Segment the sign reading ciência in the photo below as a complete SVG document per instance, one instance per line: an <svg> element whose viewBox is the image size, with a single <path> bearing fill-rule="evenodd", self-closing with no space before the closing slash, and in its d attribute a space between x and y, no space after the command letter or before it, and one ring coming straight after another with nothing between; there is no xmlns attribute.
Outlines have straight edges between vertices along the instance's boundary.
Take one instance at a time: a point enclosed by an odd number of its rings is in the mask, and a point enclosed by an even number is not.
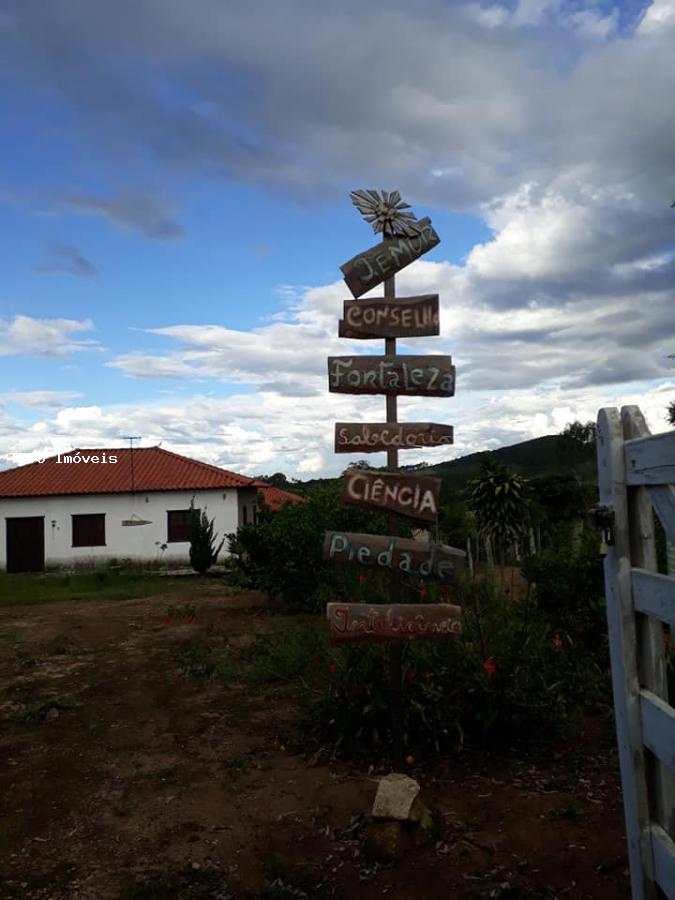
<svg viewBox="0 0 675 900"><path fill-rule="evenodd" d="M394 473L382 473L365 469L354 468L347 471L344 476L341 499L348 504L375 510L382 510L398 513L407 517L425 522L435 522L438 512L438 504L441 486L441 479L432 477L423 477Z"/></svg>

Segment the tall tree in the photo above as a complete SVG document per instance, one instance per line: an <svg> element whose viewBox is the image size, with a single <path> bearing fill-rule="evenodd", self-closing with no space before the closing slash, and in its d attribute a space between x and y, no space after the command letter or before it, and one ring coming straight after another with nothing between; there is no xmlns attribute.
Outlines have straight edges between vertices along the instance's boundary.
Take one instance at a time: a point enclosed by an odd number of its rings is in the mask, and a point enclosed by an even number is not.
<svg viewBox="0 0 675 900"><path fill-rule="evenodd" d="M469 482L468 505L475 515L477 528L480 535L494 540L503 566L506 549L520 539L526 532L529 524L528 493L528 480L502 465L497 464L493 457L487 457L483 463L478 477Z"/></svg>
<svg viewBox="0 0 675 900"><path fill-rule="evenodd" d="M225 541L224 536L216 548L217 536L214 532L214 519L209 520L205 510L199 510L194 507L194 496L190 505L191 527L190 562L193 569L201 575L205 574L211 566L215 563Z"/></svg>

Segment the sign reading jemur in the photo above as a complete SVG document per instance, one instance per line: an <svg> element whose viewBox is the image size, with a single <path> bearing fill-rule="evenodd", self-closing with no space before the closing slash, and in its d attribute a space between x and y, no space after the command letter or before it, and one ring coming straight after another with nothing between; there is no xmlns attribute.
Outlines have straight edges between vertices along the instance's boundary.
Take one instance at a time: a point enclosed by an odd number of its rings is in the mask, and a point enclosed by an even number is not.
<svg viewBox="0 0 675 900"><path fill-rule="evenodd" d="M340 267L347 285L355 299L394 275L437 245L440 240L429 219L425 218L415 224L420 227L416 236L408 237L398 235L387 239L352 258Z"/></svg>

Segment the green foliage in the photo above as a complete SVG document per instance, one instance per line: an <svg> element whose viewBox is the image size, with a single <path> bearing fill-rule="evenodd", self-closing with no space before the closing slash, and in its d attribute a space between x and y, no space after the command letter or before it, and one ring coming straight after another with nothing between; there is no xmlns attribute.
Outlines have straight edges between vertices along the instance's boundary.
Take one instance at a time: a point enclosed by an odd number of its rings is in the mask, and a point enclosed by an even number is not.
<svg viewBox="0 0 675 900"><path fill-rule="evenodd" d="M599 554L599 538L596 530L588 529L582 534L578 550L573 550L569 533L560 527L555 534L552 546L535 555L527 557L522 564L523 575L533 586L533 599L537 608L552 624L557 630L583 640L589 650L604 655L606 651L606 618L604 600L604 585L602 560Z"/></svg>
<svg viewBox="0 0 675 900"><path fill-rule="evenodd" d="M669 424L675 427L675 399L668 404L667 411L667 420Z"/></svg>
<svg viewBox="0 0 675 900"><path fill-rule="evenodd" d="M235 534L228 535L229 547L241 570L250 578L252 585L282 600L289 609L321 610L326 599L350 599L359 576L355 571L341 571L321 558L325 531L352 531L378 534L387 532L386 518L358 508L342 506L339 496L339 484L326 488L319 488L309 493L303 503L286 504L277 510L262 506L258 523L241 526Z"/></svg>
<svg viewBox="0 0 675 900"><path fill-rule="evenodd" d="M495 539L503 550L522 536L527 529L529 518L527 497L528 481L507 468L496 463L493 458L488 457L482 467L480 476L469 483L468 504L475 516L479 534Z"/></svg>
<svg viewBox="0 0 675 900"><path fill-rule="evenodd" d="M221 539L220 543L216 548L216 540L217 536L214 532L214 519L209 520L205 510L199 510L194 507L194 496L190 504L191 536L189 556L192 568L200 575L205 574L211 566L215 563L226 538Z"/></svg>
<svg viewBox="0 0 675 900"><path fill-rule="evenodd" d="M565 734L577 709L592 697L595 689L605 676L603 670L571 635L561 634L534 604L512 602L490 582L466 583L454 596L463 607L463 635L445 640L413 642L405 646L403 673L405 751L417 758L459 750L465 742L493 749L506 747L514 740ZM387 647L382 645L351 645L334 652L331 680L314 712L321 729L349 753L386 753L391 741Z"/></svg>

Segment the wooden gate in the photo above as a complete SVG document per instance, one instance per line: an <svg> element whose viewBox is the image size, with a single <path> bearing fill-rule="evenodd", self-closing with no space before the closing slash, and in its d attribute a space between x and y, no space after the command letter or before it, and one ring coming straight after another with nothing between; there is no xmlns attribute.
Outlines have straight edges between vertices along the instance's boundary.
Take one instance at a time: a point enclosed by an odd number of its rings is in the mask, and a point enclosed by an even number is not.
<svg viewBox="0 0 675 900"><path fill-rule="evenodd" d="M598 418L598 466L600 501L599 513L608 547L604 563L605 585L613 690L633 900L650 900L664 896L675 900L675 849L674 836L675 710L669 703L665 641L670 638L663 623L675 632L675 577L658 574L654 535L654 511L660 519L669 541L675 542L675 431L652 436L638 407L629 405L620 409L601 409Z"/></svg>

